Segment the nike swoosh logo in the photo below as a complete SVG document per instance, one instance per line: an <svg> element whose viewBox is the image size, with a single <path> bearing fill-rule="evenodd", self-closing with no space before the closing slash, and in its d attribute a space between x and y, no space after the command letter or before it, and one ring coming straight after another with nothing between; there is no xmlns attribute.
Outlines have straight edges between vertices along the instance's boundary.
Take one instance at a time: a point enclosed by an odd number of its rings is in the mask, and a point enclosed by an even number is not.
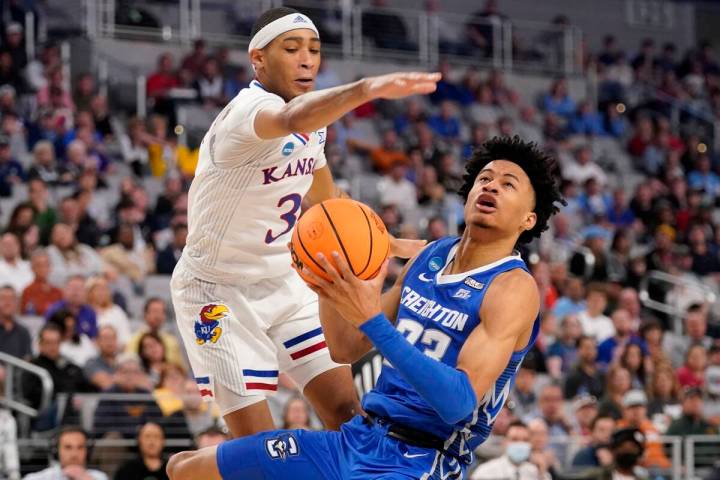
<svg viewBox="0 0 720 480"><path fill-rule="evenodd" d="M424 272L418 276L418 279L424 282L432 282L432 279L426 277Z"/></svg>
<svg viewBox="0 0 720 480"><path fill-rule="evenodd" d="M405 458L412 458L423 457L429 455L429 453L417 454L408 454L407 451L404 455Z"/></svg>

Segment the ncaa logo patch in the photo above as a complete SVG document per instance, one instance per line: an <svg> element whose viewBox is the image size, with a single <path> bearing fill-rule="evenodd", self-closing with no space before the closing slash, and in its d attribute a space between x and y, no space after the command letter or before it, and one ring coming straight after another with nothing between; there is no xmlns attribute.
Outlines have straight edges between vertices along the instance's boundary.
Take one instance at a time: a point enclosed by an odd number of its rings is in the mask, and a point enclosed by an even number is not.
<svg viewBox="0 0 720 480"><path fill-rule="evenodd" d="M207 343L216 343L222 334L223 329L220 325L220 320L225 319L228 315L230 311L226 305L220 304L210 304L203 307L199 314L199 318L194 325L194 331L197 345L204 345Z"/></svg>
<svg viewBox="0 0 720 480"><path fill-rule="evenodd" d="M443 264L443 259L440 257L433 257L429 260L428 265L429 269L434 272L438 271L442 268Z"/></svg>
<svg viewBox="0 0 720 480"><path fill-rule="evenodd" d="M294 143L292 142L288 142L283 146L282 151L282 155L284 156L288 156L293 152L294 148Z"/></svg>
<svg viewBox="0 0 720 480"><path fill-rule="evenodd" d="M265 448L268 455L273 459L278 459L284 461L289 457L299 455L299 450L297 442L293 435L288 434L276 438L272 438L265 440Z"/></svg>

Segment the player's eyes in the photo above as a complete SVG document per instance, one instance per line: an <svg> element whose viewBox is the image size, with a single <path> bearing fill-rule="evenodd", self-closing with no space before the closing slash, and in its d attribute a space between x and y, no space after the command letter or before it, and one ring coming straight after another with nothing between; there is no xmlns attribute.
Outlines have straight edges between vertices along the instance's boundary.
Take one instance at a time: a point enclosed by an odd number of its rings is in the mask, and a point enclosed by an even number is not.
<svg viewBox="0 0 720 480"><path fill-rule="evenodd" d="M509 187L513 189L515 189L515 188L514 184L510 183L511 182L506 182L504 185L504 186Z"/></svg>
<svg viewBox="0 0 720 480"><path fill-rule="evenodd" d="M319 54L320 52L320 50L318 49L310 49L310 52L313 54Z"/></svg>
<svg viewBox="0 0 720 480"><path fill-rule="evenodd" d="M294 53L297 52L297 49L293 48L285 48L286 52L290 53Z"/></svg>
<svg viewBox="0 0 720 480"><path fill-rule="evenodd" d="M480 177L478 181L481 183L486 183L490 181L489 177Z"/></svg>

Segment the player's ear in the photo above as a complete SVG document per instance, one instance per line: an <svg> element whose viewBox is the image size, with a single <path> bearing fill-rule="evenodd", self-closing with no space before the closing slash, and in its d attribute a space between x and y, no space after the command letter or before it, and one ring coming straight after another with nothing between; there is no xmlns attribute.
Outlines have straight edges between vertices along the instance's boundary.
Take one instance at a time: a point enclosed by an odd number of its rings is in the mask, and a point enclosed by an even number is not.
<svg viewBox="0 0 720 480"><path fill-rule="evenodd" d="M523 226L523 230L527 231L532 230L535 226L537 222L537 214L534 212L529 212L526 217Z"/></svg>
<svg viewBox="0 0 720 480"><path fill-rule="evenodd" d="M250 51L250 62L256 72L264 63L264 53L262 49L254 49Z"/></svg>

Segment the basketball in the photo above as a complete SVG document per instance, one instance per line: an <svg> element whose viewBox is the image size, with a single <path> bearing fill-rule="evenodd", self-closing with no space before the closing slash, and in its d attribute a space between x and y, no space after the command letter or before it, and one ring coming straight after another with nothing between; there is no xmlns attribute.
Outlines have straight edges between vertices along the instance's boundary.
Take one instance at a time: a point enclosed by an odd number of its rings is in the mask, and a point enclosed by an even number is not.
<svg viewBox="0 0 720 480"><path fill-rule="evenodd" d="M345 258L352 272L358 277L365 280L375 277L389 254L390 245L388 232L381 218L370 207L351 199L331 199L315 205L302 214L293 233L291 244L291 252L294 265L305 280L310 280L301 273L302 267L306 266L316 274L328 280L328 276L316 260L316 255L321 252L333 263L332 252L336 251Z"/></svg>

